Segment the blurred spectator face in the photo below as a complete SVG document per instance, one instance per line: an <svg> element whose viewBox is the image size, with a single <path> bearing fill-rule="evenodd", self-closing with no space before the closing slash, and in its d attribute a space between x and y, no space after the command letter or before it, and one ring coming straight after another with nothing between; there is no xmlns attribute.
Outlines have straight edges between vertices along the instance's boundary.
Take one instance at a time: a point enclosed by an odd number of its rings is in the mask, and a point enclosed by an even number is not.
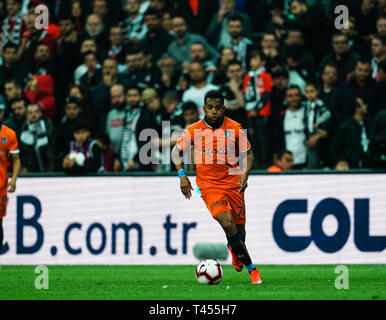
<svg viewBox="0 0 386 320"><path fill-rule="evenodd" d="M87 67L89 71L94 70L96 70L96 67L98 63L97 59L95 55L96 54L90 53L92 54L87 54L84 59L84 63L86 67Z"/></svg>
<svg viewBox="0 0 386 320"><path fill-rule="evenodd" d="M165 0L150 0L150 8L155 9L159 11L163 10L166 6Z"/></svg>
<svg viewBox="0 0 386 320"><path fill-rule="evenodd" d="M126 104L130 106L137 106L140 102L141 97L139 91L136 89L129 89L126 94Z"/></svg>
<svg viewBox="0 0 386 320"><path fill-rule="evenodd" d="M378 18L377 25L377 31L379 34L386 35L386 18L380 18L379 20Z"/></svg>
<svg viewBox="0 0 386 320"><path fill-rule="evenodd" d="M256 70L263 66L265 64L264 62L259 55L256 55L250 59L250 66L252 70Z"/></svg>
<svg viewBox="0 0 386 320"><path fill-rule="evenodd" d="M18 61L17 54L17 50L14 48L6 48L4 51L3 56L4 62L7 64L12 66L13 65Z"/></svg>
<svg viewBox="0 0 386 320"><path fill-rule="evenodd" d="M291 13L297 17L301 16L303 13L307 11L307 8L305 4L301 3L300 2L295 0L295 1L292 2L290 7Z"/></svg>
<svg viewBox="0 0 386 320"><path fill-rule="evenodd" d="M293 155L288 153L284 153L281 159L277 159L275 164L279 167L284 171L290 170L293 168L294 158L293 160Z"/></svg>
<svg viewBox="0 0 386 320"><path fill-rule="evenodd" d="M40 44L37 48L37 49L35 53L35 60L39 62L45 62L49 60L50 58L50 50L48 46L49 45L44 44Z"/></svg>
<svg viewBox="0 0 386 320"><path fill-rule="evenodd" d="M128 71L131 72L136 71L137 61L137 54L127 54L126 57L126 66Z"/></svg>
<svg viewBox="0 0 386 320"><path fill-rule="evenodd" d="M331 87L335 86L338 80L338 75L337 70L335 67L327 65L324 70L321 76L324 83Z"/></svg>
<svg viewBox="0 0 386 320"><path fill-rule="evenodd" d="M301 93L299 89L297 88L288 88L286 92L285 100L289 109L290 108L296 109L300 107L301 105Z"/></svg>
<svg viewBox="0 0 386 320"><path fill-rule="evenodd" d="M140 52L136 54L135 61L135 66L136 70L140 70L144 68L146 64L146 57L144 53L142 52Z"/></svg>
<svg viewBox="0 0 386 320"><path fill-rule="evenodd" d="M93 6L93 13L94 13L100 16L101 17L105 17L108 12L108 8L106 0L95 0Z"/></svg>
<svg viewBox="0 0 386 320"><path fill-rule="evenodd" d="M375 0L362 0L362 4L361 9L364 14L368 14L369 13L375 8L376 2Z"/></svg>
<svg viewBox="0 0 386 320"><path fill-rule="evenodd" d="M89 35L92 37L98 36L102 31L103 27L103 24L101 19L98 15L94 14L91 14L87 19L85 26L85 28Z"/></svg>
<svg viewBox="0 0 386 320"><path fill-rule="evenodd" d="M349 43L347 38L343 35L338 35L334 37L333 38L332 42L333 50L336 54L341 55L347 53L349 50Z"/></svg>
<svg viewBox="0 0 386 320"><path fill-rule="evenodd" d="M118 27L113 27L110 29L109 38L111 45L118 47L124 44L124 37L122 28L117 26Z"/></svg>
<svg viewBox="0 0 386 320"><path fill-rule="evenodd" d="M366 80L370 77L371 73L371 64L366 62L367 63L358 62L354 71L354 75L357 82L362 83L366 82Z"/></svg>
<svg viewBox="0 0 386 320"><path fill-rule="evenodd" d="M20 9L20 5L17 1L13 0L6 0L6 9L7 11L10 16L14 16L17 15Z"/></svg>
<svg viewBox="0 0 386 320"><path fill-rule="evenodd" d="M242 34L243 30L243 26L241 22L237 20L232 20L234 21L229 21L227 25L227 30L230 35L233 39L235 39L239 38Z"/></svg>
<svg viewBox="0 0 386 320"><path fill-rule="evenodd" d="M175 72L175 67L176 65L174 59L171 57L163 57L165 58L161 58L159 63L159 67L162 73L165 73L171 75Z"/></svg>
<svg viewBox="0 0 386 320"><path fill-rule="evenodd" d="M29 104L27 108L27 118L28 122L32 123L36 123L38 121L42 118L42 113L38 105L36 104Z"/></svg>
<svg viewBox="0 0 386 320"><path fill-rule="evenodd" d="M156 112L159 110L160 110L161 106L160 98L157 96L152 98L146 99L145 98L144 102L151 111Z"/></svg>
<svg viewBox="0 0 386 320"><path fill-rule="evenodd" d="M124 87L121 85L116 85L111 88L110 93L111 99L111 103L114 108L121 109L125 106L125 100Z"/></svg>
<svg viewBox="0 0 386 320"><path fill-rule="evenodd" d="M199 83L205 81L206 76L205 71L201 63L192 63L189 67L189 76L193 83Z"/></svg>
<svg viewBox="0 0 386 320"><path fill-rule="evenodd" d="M194 123L198 121L199 119L199 114L197 110L190 109L183 111L183 117L185 122L189 125Z"/></svg>
<svg viewBox="0 0 386 320"><path fill-rule="evenodd" d="M272 34L264 34L261 42L261 46L263 50L271 50L275 48L277 48L278 44L276 40L274 35Z"/></svg>
<svg viewBox="0 0 386 320"><path fill-rule="evenodd" d="M102 69L103 76L104 75L110 75L114 77L118 74L118 69L117 62L113 59L106 59L103 64Z"/></svg>
<svg viewBox="0 0 386 320"><path fill-rule="evenodd" d="M67 104L66 103L65 109L65 113L68 118L68 119L73 120L79 117L81 113L82 109L81 108L78 104L71 102Z"/></svg>
<svg viewBox="0 0 386 320"><path fill-rule="evenodd" d="M383 45L381 40L374 38L373 38L371 42L371 50L373 57L380 57L385 54L386 54L386 46Z"/></svg>
<svg viewBox="0 0 386 320"><path fill-rule="evenodd" d="M60 20L59 23L61 34L64 36L68 36L74 29L74 24L71 19L67 19L65 20Z"/></svg>
<svg viewBox="0 0 386 320"><path fill-rule="evenodd" d="M13 103L11 107L15 118L18 121L24 121L26 118L26 112L27 110L26 105L24 100L18 100Z"/></svg>
<svg viewBox="0 0 386 320"><path fill-rule="evenodd" d="M74 1L72 4L71 14L73 18L80 18L82 14L82 9L79 1Z"/></svg>
<svg viewBox="0 0 386 320"><path fill-rule="evenodd" d="M187 30L187 26L185 21L183 18L179 17L175 17L172 21L173 29L173 31L178 38L183 38L186 34Z"/></svg>
<svg viewBox="0 0 386 320"><path fill-rule="evenodd" d="M145 14L144 18L144 22L146 26L147 26L149 31L154 31L158 29L161 25L161 21L157 15L149 14Z"/></svg>
<svg viewBox="0 0 386 320"><path fill-rule="evenodd" d="M289 31L285 42L286 42L287 45L294 45L301 46L304 44L302 32L299 30L291 30L293 31Z"/></svg>
<svg viewBox="0 0 386 320"><path fill-rule="evenodd" d="M318 91L315 87L314 85L307 85L305 88L305 94L306 98L310 101L316 101L318 98Z"/></svg>
<svg viewBox="0 0 386 320"><path fill-rule="evenodd" d="M203 45L201 44L192 44L190 48L189 56L192 61L196 61L201 62L205 61L207 54Z"/></svg>
<svg viewBox="0 0 386 320"><path fill-rule="evenodd" d="M171 32L173 31L172 16L170 12L164 12L162 16L162 25L163 29L169 32Z"/></svg>
<svg viewBox="0 0 386 320"><path fill-rule="evenodd" d="M137 15L139 11L140 4L138 0L127 0L126 3L125 9L128 14L131 15Z"/></svg>
<svg viewBox="0 0 386 320"><path fill-rule="evenodd" d="M236 58L235 52L230 48L224 48L223 50L222 48L220 59L220 64L225 66L229 63L228 62Z"/></svg>
<svg viewBox="0 0 386 320"><path fill-rule="evenodd" d="M287 77L283 75L280 75L273 77L273 86L279 90L284 90L288 85L289 81L288 77Z"/></svg>
<svg viewBox="0 0 386 320"><path fill-rule="evenodd" d="M88 39L84 41L83 42L80 49L80 53L83 54L89 51L96 53L97 51L97 47L95 41L91 39Z"/></svg>
<svg viewBox="0 0 386 320"><path fill-rule="evenodd" d="M89 138L91 134L91 133L89 130L85 129L81 129L76 131L73 133L74 138L79 146L83 146L84 144Z"/></svg>
<svg viewBox="0 0 386 320"><path fill-rule="evenodd" d="M237 82L238 82L242 81L243 77L243 70L241 66L241 65L236 64L232 64L228 66L226 74L229 80L233 80Z"/></svg>
<svg viewBox="0 0 386 320"><path fill-rule="evenodd" d="M20 98L22 95L22 88L19 87L14 84L16 83L10 82L9 82L5 84L4 92L5 90L5 97L7 101L8 101L12 100L16 98Z"/></svg>

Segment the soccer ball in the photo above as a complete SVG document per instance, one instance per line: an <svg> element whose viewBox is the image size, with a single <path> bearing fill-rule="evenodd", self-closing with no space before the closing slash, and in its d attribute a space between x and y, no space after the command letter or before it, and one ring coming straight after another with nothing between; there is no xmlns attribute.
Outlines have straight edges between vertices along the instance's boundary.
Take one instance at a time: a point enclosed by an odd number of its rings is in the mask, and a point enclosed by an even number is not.
<svg viewBox="0 0 386 320"><path fill-rule="evenodd" d="M217 284L221 281L223 274L223 272L220 263L214 260L210 259L206 259L199 263L196 268L196 277L197 281L201 284L212 285Z"/></svg>

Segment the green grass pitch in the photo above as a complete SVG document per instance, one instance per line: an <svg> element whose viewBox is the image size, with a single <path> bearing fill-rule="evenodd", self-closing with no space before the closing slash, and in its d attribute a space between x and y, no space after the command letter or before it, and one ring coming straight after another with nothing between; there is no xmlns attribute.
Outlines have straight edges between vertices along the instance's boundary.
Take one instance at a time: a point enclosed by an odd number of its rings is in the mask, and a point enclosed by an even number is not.
<svg viewBox="0 0 386 320"><path fill-rule="evenodd" d="M183 300L231 300L304 299L369 299L386 300L386 265L347 265L349 270L349 290L337 290L334 285L337 274L334 272L336 265L310 265L292 266L263 265L259 267L264 283L263 285L251 285L248 273L245 269L240 273L235 272L232 266L223 265L224 276L220 284L213 286L199 285L194 276L195 266L48 266L49 274L49 290L36 290L34 283L39 274L34 274L35 266L2 266L0 272L0 299L98 299Z"/></svg>

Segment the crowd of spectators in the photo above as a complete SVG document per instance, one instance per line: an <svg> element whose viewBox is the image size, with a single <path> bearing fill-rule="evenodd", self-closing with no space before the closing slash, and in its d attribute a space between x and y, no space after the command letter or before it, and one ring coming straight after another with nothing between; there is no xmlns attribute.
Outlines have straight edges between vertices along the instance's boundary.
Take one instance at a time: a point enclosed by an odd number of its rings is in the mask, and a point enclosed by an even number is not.
<svg viewBox="0 0 386 320"><path fill-rule="evenodd" d="M23 172L117 172L137 170L164 172L174 170L166 147L172 147L186 126L203 118L204 95L211 90L221 90L226 100L226 115L238 122L246 129L255 153L255 169L277 171L281 164L287 169L315 169L386 168L386 0L380 0L139 0L0 0L0 7L0 110L4 116L4 124L15 130L19 140ZM146 143L140 136L144 129L154 129L159 135L154 162L144 163L139 160L139 152ZM336 29L334 8L343 4L349 9L349 18L340 30ZM34 10L41 3L49 8L49 25L42 30L36 22L40 14Z"/></svg>

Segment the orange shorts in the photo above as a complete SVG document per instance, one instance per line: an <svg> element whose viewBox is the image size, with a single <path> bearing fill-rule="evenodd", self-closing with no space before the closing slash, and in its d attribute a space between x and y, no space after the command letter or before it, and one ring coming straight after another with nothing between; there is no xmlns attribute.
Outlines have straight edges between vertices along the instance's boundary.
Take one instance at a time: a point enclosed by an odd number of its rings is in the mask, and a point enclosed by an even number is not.
<svg viewBox="0 0 386 320"><path fill-rule="evenodd" d="M4 218L6 215L7 206L8 198L7 194L8 194L7 188L3 188L5 189L0 189L0 219Z"/></svg>
<svg viewBox="0 0 386 320"><path fill-rule="evenodd" d="M244 193L238 193L238 189L234 190L220 189L209 189L205 190L201 190L201 196L205 203L208 209L211 213L213 218L216 218L217 215L223 212L231 212L235 224L245 224L246 221L245 210Z"/></svg>

